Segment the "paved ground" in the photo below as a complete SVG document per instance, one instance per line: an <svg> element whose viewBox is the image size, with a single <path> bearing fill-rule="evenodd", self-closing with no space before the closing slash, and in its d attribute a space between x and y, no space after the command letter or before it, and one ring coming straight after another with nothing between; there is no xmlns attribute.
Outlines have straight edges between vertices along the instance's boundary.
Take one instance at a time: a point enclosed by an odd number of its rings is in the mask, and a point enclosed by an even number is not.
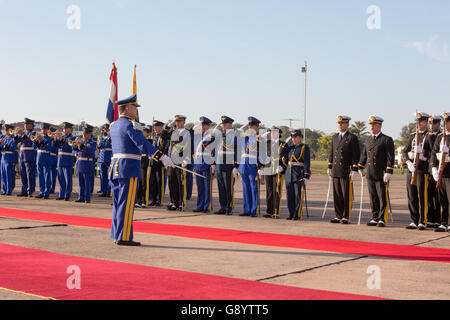
<svg viewBox="0 0 450 320"><path fill-rule="evenodd" d="M109 237L109 230L60 225L52 223L0 218L0 243L45 250L58 253L210 274L306 288L319 289L394 299L450 299L450 269L447 263L402 260L317 251L243 244L138 233L134 237L144 245L138 248L116 247ZM148 209L136 209L134 219L142 221L286 234L396 244L419 245L425 247L445 248L450 249L450 233L436 233L431 230L421 231L411 231L404 228L410 222L406 202L405 177L395 176L391 184L391 197L394 222L384 229L370 228L364 225L370 219L367 191L364 199L362 224L358 225L360 186L359 181L355 182L355 203L351 225L331 225L328 220L333 216L333 209L328 210L325 221L321 218L327 193L328 176L313 176L308 185L309 220L304 214L303 221L286 221L287 210L283 209L280 220L238 217L242 210L242 201L239 180L236 185L236 207L234 216L219 216L211 214L195 214L190 211L195 208L195 186L193 199L189 202L185 212L175 213L167 211L165 207ZM94 196L92 204L79 204L75 203L0 196L0 207L63 214L107 218L111 217L110 200ZM370 276L367 269L375 265L381 273L381 289L369 289L367 283ZM0 299L40 299L34 296L0 289ZM218 208L217 186L215 182L214 187L214 207ZM334 207L330 198L329 208ZM261 195L265 199L264 186ZM265 212L265 202L261 209ZM282 207L286 208L285 198Z"/></svg>

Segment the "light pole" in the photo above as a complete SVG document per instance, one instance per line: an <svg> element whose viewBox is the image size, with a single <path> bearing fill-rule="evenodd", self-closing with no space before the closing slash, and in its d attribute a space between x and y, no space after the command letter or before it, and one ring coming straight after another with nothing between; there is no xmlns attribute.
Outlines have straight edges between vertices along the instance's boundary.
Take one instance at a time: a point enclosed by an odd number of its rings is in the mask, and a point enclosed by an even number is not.
<svg viewBox="0 0 450 320"><path fill-rule="evenodd" d="M304 133L303 131L304 137L304 143L306 143L306 100L307 94L306 90L307 86L307 61L305 61L305 66L300 70L305 74L304 91Z"/></svg>

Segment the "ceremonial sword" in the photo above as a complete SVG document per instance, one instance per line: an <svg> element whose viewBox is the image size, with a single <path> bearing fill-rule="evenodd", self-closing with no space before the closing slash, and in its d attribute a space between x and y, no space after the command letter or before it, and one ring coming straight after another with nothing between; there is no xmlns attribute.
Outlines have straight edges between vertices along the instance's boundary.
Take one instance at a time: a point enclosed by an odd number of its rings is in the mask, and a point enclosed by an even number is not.
<svg viewBox="0 0 450 320"><path fill-rule="evenodd" d="M325 206L322 217L322 219L324 219L327 209L329 198L331 190L331 186L332 180L331 176L329 176L329 184L328 189L327 198Z"/></svg>
<svg viewBox="0 0 450 320"><path fill-rule="evenodd" d="M174 167L184 171L188 172L192 174L200 177L206 179L206 177L195 172L182 167L177 165L171 165Z"/></svg>

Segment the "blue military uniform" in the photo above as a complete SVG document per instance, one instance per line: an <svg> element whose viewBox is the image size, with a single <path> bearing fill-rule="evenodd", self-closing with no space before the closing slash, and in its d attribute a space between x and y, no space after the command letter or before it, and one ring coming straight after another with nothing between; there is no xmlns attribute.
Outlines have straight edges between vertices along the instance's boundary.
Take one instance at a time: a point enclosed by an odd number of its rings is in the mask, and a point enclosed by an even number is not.
<svg viewBox="0 0 450 320"><path fill-rule="evenodd" d="M60 140L56 140L55 144L58 149L58 156L57 171L59 186L59 194L57 200L63 200L68 201L70 200L73 186L73 178L74 156L73 148L71 144L76 139L71 134L65 136ZM74 125L68 122L63 123L64 128L72 128Z"/></svg>
<svg viewBox="0 0 450 320"><path fill-rule="evenodd" d="M36 198L41 198L48 199L50 194L51 186L51 166L50 153L52 149L53 143L53 139L44 133L42 141L36 139L34 143L37 150L37 164L40 193ZM41 130L50 130L50 125L44 122L41 126Z"/></svg>
<svg viewBox="0 0 450 320"><path fill-rule="evenodd" d="M256 217L259 206L259 185L258 170L260 165L259 156L259 137L256 132L248 134L244 134L241 138L242 151L239 169L242 178L243 190L243 207L244 211L242 216L249 216ZM260 121L253 117L248 117L249 125L259 125Z"/></svg>
<svg viewBox="0 0 450 320"><path fill-rule="evenodd" d="M81 146L74 145L73 149L76 153L77 162L76 163L76 171L78 176L79 186L79 196L77 202L83 202L90 203L91 196L91 192L92 176L94 173L94 167L93 158L95 157L96 147L96 143L91 139L88 141L82 141ZM93 127L87 124L84 130L84 134L92 134Z"/></svg>
<svg viewBox="0 0 450 320"><path fill-rule="evenodd" d="M0 150L2 154L1 163L1 168L2 191L1 195L11 195L13 191L14 187L15 172L14 171L14 154L17 145L13 136L4 136L2 139L2 143L0 143ZM10 125L5 125L6 131L15 129Z"/></svg>
<svg viewBox="0 0 450 320"><path fill-rule="evenodd" d="M110 166L111 162L112 154L112 147L111 138L108 133L104 131L104 135L98 138L98 143L97 145L99 153L98 154L98 160L97 160L99 167L100 185L100 189L101 197L108 197L111 191L111 188L108 176L108 170ZM109 128L109 124L102 125L102 130L108 130Z"/></svg>
<svg viewBox="0 0 450 320"><path fill-rule="evenodd" d="M197 207L193 212L201 212L208 213L210 209L211 199L211 176L212 178L211 166L214 162L214 150L211 149L211 145L214 141L214 137L211 137L208 133L196 134L194 133L194 144L195 148L194 161L194 171L206 178L196 176L196 181L198 193L197 200ZM201 117L200 121L202 125L209 125L213 122L206 117Z"/></svg>
<svg viewBox="0 0 450 320"><path fill-rule="evenodd" d="M140 125L128 118L121 116L118 120L112 123L110 127L110 134L112 142L113 156L109 174L112 185L113 199L111 237L119 245L139 245L139 243L133 242L133 232L132 223L136 194L138 186L138 182L141 177L141 162L142 152L157 160L162 155L144 136ZM137 106L136 95L134 95L129 98L115 103L119 106L133 104Z"/></svg>
<svg viewBox="0 0 450 320"><path fill-rule="evenodd" d="M286 181L289 215L288 220L297 220L302 217L304 193L305 191L305 184L304 179L309 179L311 174L310 167L310 150L308 146L309 145L301 144L297 146L292 144L293 145L286 145L283 151L283 160L287 168L286 171ZM303 137L302 133L299 129L291 133L291 136L299 136Z"/></svg>
<svg viewBox="0 0 450 320"><path fill-rule="evenodd" d="M36 136L36 132L32 130L26 132L21 136L17 136L16 139L19 144L20 142L19 163L19 170L21 179L22 187L21 193L17 196L22 197L26 196L31 197L35 191L36 183L36 162L37 152L34 145L33 141L31 139L32 136ZM29 124L34 125L35 121L27 118L25 118L25 124Z"/></svg>
<svg viewBox="0 0 450 320"><path fill-rule="evenodd" d="M57 177L57 172L58 152L58 147L53 142L51 149L50 148L50 153L51 181L51 185L50 194L52 194L55 192ZM53 134L57 131L55 128L50 128L50 132Z"/></svg>

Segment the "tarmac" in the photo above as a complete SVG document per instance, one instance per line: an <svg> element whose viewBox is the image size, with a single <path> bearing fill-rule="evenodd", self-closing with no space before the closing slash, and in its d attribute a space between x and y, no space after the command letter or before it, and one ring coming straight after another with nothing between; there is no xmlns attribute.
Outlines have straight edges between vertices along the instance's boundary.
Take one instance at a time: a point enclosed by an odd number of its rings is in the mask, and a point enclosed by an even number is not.
<svg viewBox="0 0 450 320"><path fill-rule="evenodd" d="M69 255L121 262L235 278L282 285L347 293L390 299L411 300L450 300L450 268L448 263L408 260L322 251L277 247L159 235L135 232L134 239L142 243L141 247L117 247L109 237L109 230L1 217L0 213L0 243ZM332 193L324 220L322 216L327 194L328 176L314 175L307 184L308 219L305 211L300 221L289 221L285 219L288 215L284 189L280 220L262 218L266 209L264 184L261 189L261 216L254 218L238 216L243 210L241 180L236 181L234 214L230 216L192 213L196 202L196 188L194 183L193 195L184 212L169 212L165 206L156 208L135 209L134 220L177 225L195 226L313 237L450 249L450 233L435 233L432 228L424 231L404 229L410 222L406 193L406 176L393 176L390 186L390 194L394 222L390 216L387 228L369 227L365 225L371 218L367 188L364 192L361 225L358 225L361 181L354 181L354 204L350 225L331 224L330 220L334 215ZM111 199L99 198L95 193L90 204L55 201L56 193L48 200L10 196L0 196L0 208L7 208L70 215L111 219ZM0 288L0 300L24 300L41 298L25 293L13 292L5 288ZM216 211L219 207L216 181L214 181L213 194L213 206ZM377 281L373 282L373 270L377 270ZM74 192L78 190L76 177L74 183ZM17 180L16 191L20 190L20 180ZM165 198L165 204L168 205L168 189ZM94 191L98 189L98 179ZM75 192L72 200L76 200Z"/></svg>

